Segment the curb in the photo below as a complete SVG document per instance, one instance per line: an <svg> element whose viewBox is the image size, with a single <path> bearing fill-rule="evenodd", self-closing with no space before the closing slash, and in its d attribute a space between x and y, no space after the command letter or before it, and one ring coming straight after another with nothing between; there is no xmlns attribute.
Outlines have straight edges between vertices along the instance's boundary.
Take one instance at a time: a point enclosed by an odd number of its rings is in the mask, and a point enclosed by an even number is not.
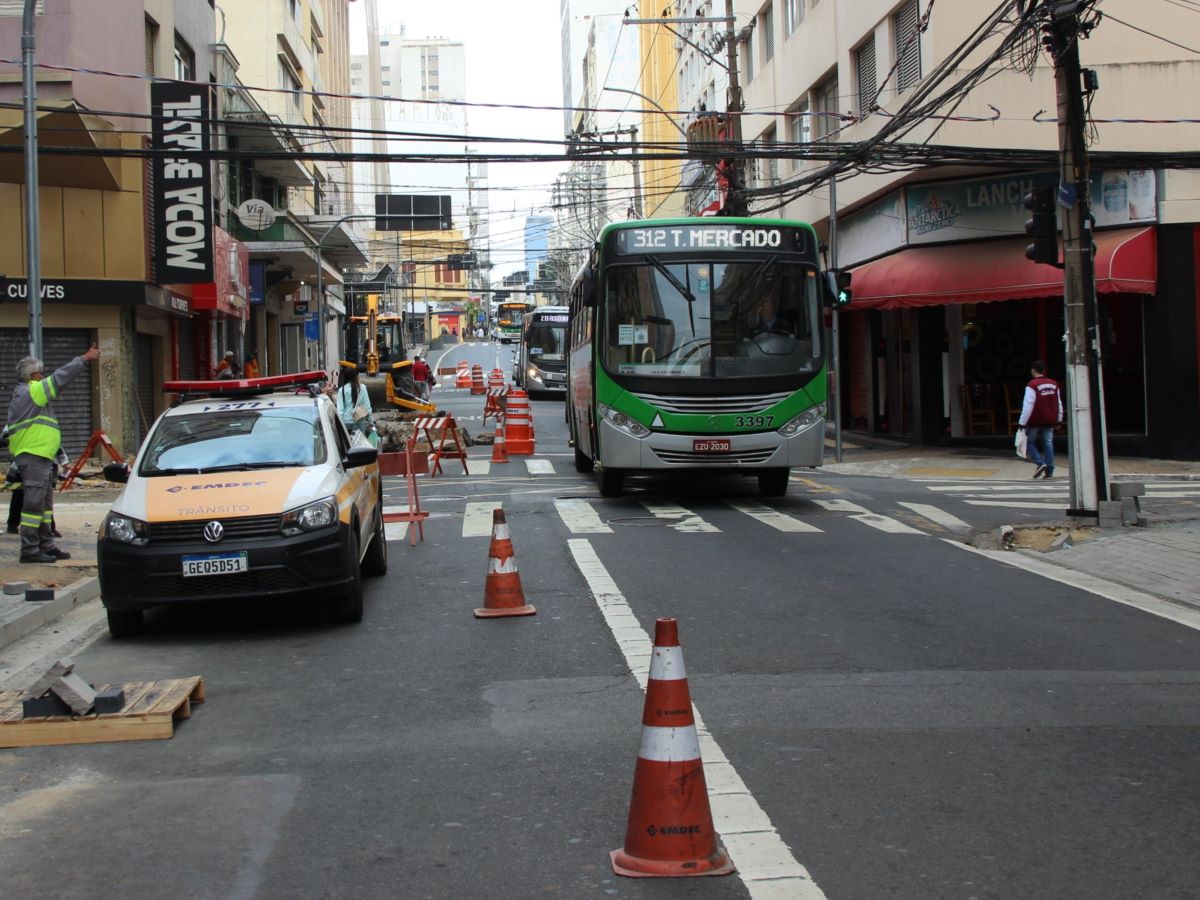
<svg viewBox="0 0 1200 900"><path fill-rule="evenodd" d="M47 602L27 603L28 608L0 624L0 649L4 648L41 627L58 619L84 603L97 599L101 595L98 576L89 576L55 591L55 599Z"/></svg>

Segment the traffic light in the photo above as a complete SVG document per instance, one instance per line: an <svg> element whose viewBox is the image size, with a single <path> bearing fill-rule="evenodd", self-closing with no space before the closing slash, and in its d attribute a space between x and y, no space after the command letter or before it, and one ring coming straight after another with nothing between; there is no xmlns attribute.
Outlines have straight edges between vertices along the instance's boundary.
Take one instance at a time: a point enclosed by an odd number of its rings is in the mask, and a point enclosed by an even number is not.
<svg viewBox="0 0 1200 900"><path fill-rule="evenodd" d="M1025 232L1032 242L1025 247L1025 255L1030 261L1059 266L1055 196L1056 191L1053 187L1035 188L1024 196L1024 205L1033 215L1024 222Z"/></svg>
<svg viewBox="0 0 1200 900"><path fill-rule="evenodd" d="M852 298L851 283L852 273L848 271L826 271L824 274L825 278L827 295L826 300L826 305L832 308L839 309L850 303Z"/></svg>

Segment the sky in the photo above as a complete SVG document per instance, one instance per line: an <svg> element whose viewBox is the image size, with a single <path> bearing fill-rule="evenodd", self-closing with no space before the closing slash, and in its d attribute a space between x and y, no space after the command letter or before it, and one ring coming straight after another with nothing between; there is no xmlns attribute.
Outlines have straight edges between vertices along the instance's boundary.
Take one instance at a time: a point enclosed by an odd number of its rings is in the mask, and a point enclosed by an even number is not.
<svg viewBox="0 0 1200 900"><path fill-rule="evenodd" d="M562 104L559 0L523 0L519 3L499 3L494 0L457 0L453 2L415 2L411 0L378 0L380 33L396 33L403 24L408 38L440 37L465 43L468 102L519 103L558 107ZM566 163L491 164L489 168L489 186L521 189L514 191L494 191L490 194L493 279L523 267L523 222L526 215L549 213L550 187ZM467 114L470 131L477 135L538 137L562 141L562 112L470 108ZM362 2L351 3L351 53L365 53L366 33ZM547 148L535 146L521 150L534 153Z"/></svg>

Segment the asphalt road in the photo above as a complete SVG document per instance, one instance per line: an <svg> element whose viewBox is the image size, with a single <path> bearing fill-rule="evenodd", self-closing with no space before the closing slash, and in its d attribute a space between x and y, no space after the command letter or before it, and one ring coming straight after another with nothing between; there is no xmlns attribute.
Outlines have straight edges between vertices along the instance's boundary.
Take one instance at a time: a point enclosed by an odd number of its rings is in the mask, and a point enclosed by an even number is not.
<svg viewBox="0 0 1200 900"><path fill-rule="evenodd" d="M657 616L678 616L693 700L730 769L747 791L735 801L713 797L734 846L742 826L777 830L771 861L808 873L828 898L1185 898L1200 892L1194 859L1200 816L1196 763L1200 734L1200 633L971 553L953 538L1007 510L969 504L970 491L933 490L943 483L798 473L786 499L761 501L753 479L634 479L623 499L601 500L593 478L574 473L559 400L537 400L537 464L520 459L420 483L429 518L423 544L392 542L389 577L368 582L366 616L359 626L329 627L301 607L205 608L152 613L144 637L117 643L103 635L75 658L94 682L203 675L210 697L169 741L0 751L0 895L18 897L684 897L811 896L811 882L755 880L763 861L733 852L746 877L637 882L612 875L607 854L623 840L643 697L626 661L639 642L611 631L592 594L601 571L648 635ZM470 535L493 502L506 510L532 618L479 621L489 538ZM510 371L509 349L485 343L429 353L440 367L465 359ZM433 397L478 432L482 399L440 386ZM400 503L404 484L394 478L388 492Z"/></svg>

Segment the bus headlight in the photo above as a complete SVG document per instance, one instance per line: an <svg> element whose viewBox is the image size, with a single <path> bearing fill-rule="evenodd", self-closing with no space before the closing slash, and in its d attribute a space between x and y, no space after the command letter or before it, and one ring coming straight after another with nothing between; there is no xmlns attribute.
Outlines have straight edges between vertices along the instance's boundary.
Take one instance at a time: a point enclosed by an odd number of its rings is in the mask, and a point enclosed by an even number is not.
<svg viewBox="0 0 1200 900"><path fill-rule="evenodd" d="M528 376L539 383L542 383L542 373L536 366L530 365L527 371Z"/></svg>
<svg viewBox="0 0 1200 900"><path fill-rule="evenodd" d="M823 417L826 409L825 404L820 404L789 420L777 431L785 437L790 437L813 425Z"/></svg>
<svg viewBox="0 0 1200 900"><path fill-rule="evenodd" d="M650 434L649 429L627 415L601 404L598 408L604 418L617 428L636 438L644 438Z"/></svg>

